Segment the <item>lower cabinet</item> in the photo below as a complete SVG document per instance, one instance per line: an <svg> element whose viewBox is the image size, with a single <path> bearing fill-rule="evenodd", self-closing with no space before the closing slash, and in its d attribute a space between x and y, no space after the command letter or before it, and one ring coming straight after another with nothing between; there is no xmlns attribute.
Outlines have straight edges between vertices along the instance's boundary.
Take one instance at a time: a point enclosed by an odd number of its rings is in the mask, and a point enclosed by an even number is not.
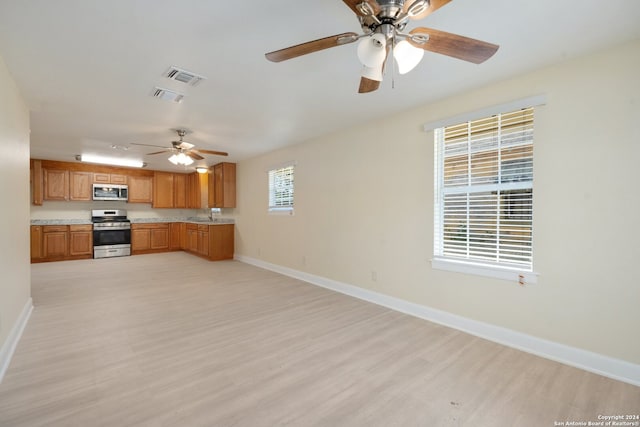
<svg viewBox="0 0 640 427"><path fill-rule="evenodd" d="M229 224L209 225L186 223L186 244L184 250L199 256L212 260L218 260L233 259L234 249L234 224Z"/></svg>
<svg viewBox="0 0 640 427"><path fill-rule="evenodd" d="M234 224L222 224L220 225L213 225L209 226L209 260L224 260L233 259L234 255Z"/></svg>
<svg viewBox="0 0 640 427"><path fill-rule="evenodd" d="M81 256L86 255L93 256L93 243L92 239L93 235L93 229L92 225L69 225L69 255L74 256Z"/></svg>
<svg viewBox="0 0 640 427"><path fill-rule="evenodd" d="M169 232L169 223L145 223L141 224L131 224L131 250L132 254L139 254L161 252L165 252L169 250L170 235Z"/></svg>
<svg viewBox="0 0 640 427"><path fill-rule="evenodd" d="M170 223L169 228L170 250L174 251L182 249L182 245L183 223L175 222L177 223Z"/></svg>
<svg viewBox="0 0 640 427"><path fill-rule="evenodd" d="M194 224L186 223L186 236L184 250L194 253L198 253L198 225Z"/></svg>
<svg viewBox="0 0 640 427"><path fill-rule="evenodd" d="M213 261L233 259L234 251L234 224L203 224L174 222L176 223L131 223L131 251L132 255L183 250ZM31 263L93 258L92 225L88 224L72 225L31 225Z"/></svg>
<svg viewBox="0 0 640 427"><path fill-rule="evenodd" d="M79 225L53 225L31 226L31 262L42 262L93 258L92 225L88 224L81 224Z"/></svg>
<svg viewBox="0 0 640 427"><path fill-rule="evenodd" d="M64 259L68 254L68 243L69 239L68 234L68 226L43 226L43 257L46 259L54 259L59 258Z"/></svg>

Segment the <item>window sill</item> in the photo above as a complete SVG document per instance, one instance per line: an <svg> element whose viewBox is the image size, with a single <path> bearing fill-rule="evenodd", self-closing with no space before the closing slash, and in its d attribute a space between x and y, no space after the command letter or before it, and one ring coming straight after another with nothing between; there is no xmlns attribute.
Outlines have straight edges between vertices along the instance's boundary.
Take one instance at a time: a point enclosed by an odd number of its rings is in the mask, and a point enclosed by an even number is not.
<svg viewBox="0 0 640 427"><path fill-rule="evenodd" d="M439 270L450 271L487 277L511 281L521 284L533 284L537 283L537 279L538 273L530 271L507 267L482 264L468 261L461 261L437 257L435 257L431 260L432 264L432 268Z"/></svg>
<svg viewBox="0 0 640 427"><path fill-rule="evenodd" d="M294 214L294 209L292 208L271 208L267 211L269 215L280 215L293 216Z"/></svg>

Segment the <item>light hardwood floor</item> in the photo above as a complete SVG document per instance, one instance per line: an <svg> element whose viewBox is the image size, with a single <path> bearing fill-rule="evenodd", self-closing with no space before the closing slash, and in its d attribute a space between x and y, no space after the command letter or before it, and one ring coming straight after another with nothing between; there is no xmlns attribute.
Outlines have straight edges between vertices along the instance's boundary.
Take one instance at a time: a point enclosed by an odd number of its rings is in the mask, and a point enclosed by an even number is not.
<svg viewBox="0 0 640 427"><path fill-rule="evenodd" d="M236 261L210 262L181 252L109 259L36 264L32 266L34 310L0 389L0 426L405 426L554 426L555 421L598 421L598 415L640 414L640 388L569 367Z"/></svg>

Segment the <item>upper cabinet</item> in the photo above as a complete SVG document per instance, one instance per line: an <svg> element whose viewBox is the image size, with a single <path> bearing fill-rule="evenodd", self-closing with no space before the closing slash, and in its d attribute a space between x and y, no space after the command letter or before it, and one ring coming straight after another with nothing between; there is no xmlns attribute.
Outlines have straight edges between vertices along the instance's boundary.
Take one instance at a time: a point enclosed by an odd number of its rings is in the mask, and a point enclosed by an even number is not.
<svg viewBox="0 0 640 427"><path fill-rule="evenodd" d="M187 182L187 207L191 209L199 209L208 207L208 190L207 192L208 184L208 174L192 173L188 175Z"/></svg>
<svg viewBox="0 0 640 427"><path fill-rule="evenodd" d="M43 176L44 200L67 201L69 197L69 171L65 170L47 169L43 169Z"/></svg>
<svg viewBox="0 0 640 427"><path fill-rule="evenodd" d="M43 179L42 160L32 160L31 165L31 183L33 204L40 206L43 204Z"/></svg>
<svg viewBox="0 0 640 427"><path fill-rule="evenodd" d="M206 188L207 182L206 178L200 178L198 173L184 174L157 171L154 173L153 190L153 208L178 208L199 209L207 206L206 202L202 204L202 193L206 194Z"/></svg>
<svg viewBox="0 0 640 427"><path fill-rule="evenodd" d="M187 180L188 176L185 174L180 174L176 173L174 176L174 208L187 208Z"/></svg>
<svg viewBox="0 0 640 427"><path fill-rule="evenodd" d="M174 174L169 172L163 172L155 171L153 179L153 202L152 206L155 208L174 208L175 204L175 191L174 184L175 186Z"/></svg>
<svg viewBox="0 0 640 427"><path fill-rule="evenodd" d="M93 174L89 172L70 171L69 174L69 200L78 201L88 201L92 200L92 182Z"/></svg>
<svg viewBox="0 0 640 427"><path fill-rule="evenodd" d="M153 176L130 176L128 180L129 194L128 193L129 203L152 203L153 199Z"/></svg>
<svg viewBox="0 0 640 427"><path fill-rule="evenodd" d="M209 183L208 196L210 208L236 208L236 163L223 162L214 165L213 172L209 177Z"/></svg>
<svg viewBox="0 0 640 427"><path fill-rule="evenodd" d="M93 173L93 183L116 184L127 184L127 175L111 173Z"/></svg>
<svg viewBox="0 0 640 427"><path fill-rule="evenodd" d="M92 174L89 172L73 171L53 169L43 169L43 176L44 200L66 201L70 200L75 201L88 201L92 200L91 194L92 188Z"/></svg>
<svg viewBox="0 0 640 427"><path fill-rule="evenodd" d="M128 203L149 203L155 208L200 209L210 207L235 207L235 163L222 163L211 168L212 173L207 174L191 173L177 173L75 163L32 159L31 166L32 201L34 205L42 205L44 201L92 201L93 184L109 184L128 185ZM214 184L218 190L214 192Z"/></svg>

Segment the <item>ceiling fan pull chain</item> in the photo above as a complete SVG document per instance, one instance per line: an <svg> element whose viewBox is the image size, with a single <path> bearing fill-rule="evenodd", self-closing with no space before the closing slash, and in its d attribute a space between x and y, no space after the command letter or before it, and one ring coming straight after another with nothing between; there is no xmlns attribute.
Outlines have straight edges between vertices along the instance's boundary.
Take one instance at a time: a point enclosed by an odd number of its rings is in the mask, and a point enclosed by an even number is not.
<svg viewBox="0 0 640 427"><path fill-rule="evenodd" d="M389 61L391 62L391 85L392 89L395 89L395 68L394 57L394 52L396 41L396 32L394 31L392 36L391 53Z"/></svg>

